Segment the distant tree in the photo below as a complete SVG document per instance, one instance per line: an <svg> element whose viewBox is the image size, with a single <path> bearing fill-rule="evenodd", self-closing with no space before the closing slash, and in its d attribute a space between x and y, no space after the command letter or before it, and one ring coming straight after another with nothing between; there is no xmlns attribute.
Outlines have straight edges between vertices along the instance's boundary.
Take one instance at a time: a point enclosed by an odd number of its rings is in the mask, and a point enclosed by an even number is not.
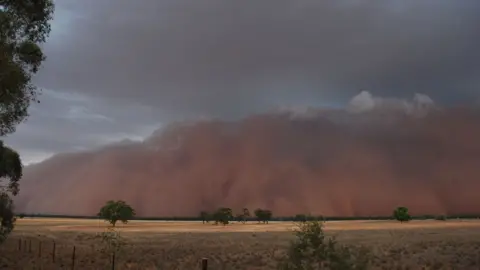
<svg viewBox="0 0 480 270"><path fill-rule="evenodd" d="M268 221L272 218L272 213L270 210L262 209L259 208L254 211L254 213L259 223L260 222L267 223L268 225Z"/></svg>
<svg viewBox="0 0 480 270"><path fill-rule="evenodd" d="M215 224L219 224L220 223L224 225L224 226L228 224L233 218L233 213L231 208L222 207L222 208L217 209L213 215L213 218L215 222Z"/></svg>
<svg viewBox="0 0 480 270"><path fill-rule="evenodd" d="M235 216L235 221L239 222L243 222L244 218L243 213L240 213Z"/></svg>
<svg viewBox="0 0 480 270"><path fill-rule="evenodd" d="M209 223L210 219L210 215L209 213L205 211L201 211L200 213L200 217L203 223L203 224L208 223Z"/></svg>
<svg viewBox="0 0 480 270"><path fill-rule="evenodd" d="M300 222L306 222L307 220L307 215L303 214L297 214L294 218L295 221Z"/></svg>
<svg viewBox="0 0 480 270"><path fill-rule="evenodd" d="M236 220L239 222L243 222L241 223L245 224L248 218L249 216L250 218L250 213L248 209L249 208L243 208L241 213L240 213L236 215Z"/></svg>
<svg viewBox="0 0 480 270"><path fill-rule="evenodd" d="M403 222L401 223L406 222L411 220L411 216L410 216L408 208L404 207L399 207L395 209L393 213L393 217L398 221Z"/></svg>
<svg viewBox="0 0 480 270"><path fill-rule="evenodd" d="M135 210L129 205L125 202L121 200L116 201L110 200L100 210L98 216L102 218L109 223L114 227L118 221L120 221L125 224L135 216Z"/></svg>
<svg viewBox="0 0 480 270"><path fill-rule="evenodd" d="M243 208L243 215L242 213L243 220L244 225L249 217L250 217L250 213L248 208Z"/></svg>

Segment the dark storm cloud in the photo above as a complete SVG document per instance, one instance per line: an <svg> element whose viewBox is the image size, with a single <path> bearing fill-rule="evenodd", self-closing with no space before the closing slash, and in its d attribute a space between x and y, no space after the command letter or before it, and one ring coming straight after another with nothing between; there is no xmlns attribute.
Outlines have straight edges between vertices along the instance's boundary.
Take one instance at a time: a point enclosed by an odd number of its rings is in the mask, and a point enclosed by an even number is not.
<svg viewBox="0 0 480 270"><path fill-rule="evenodd" d="M65 29L46 48L48 61L38 81L47 88L76 91L95 96L123 98L158 108L161 120L196 115L231 116L262 110L267 107L289 104L332 105L343 104L361 89L370 90L374 95L404 97L417 92L424 93L441 102L461 103L479 98L480 92L477 85L480 67L480 35L477 28L480 23L480 1L288 1L284 0L268 1L192 1L184 0L152 1L68 1L57 1L57 12L63 19Z"/></svg>

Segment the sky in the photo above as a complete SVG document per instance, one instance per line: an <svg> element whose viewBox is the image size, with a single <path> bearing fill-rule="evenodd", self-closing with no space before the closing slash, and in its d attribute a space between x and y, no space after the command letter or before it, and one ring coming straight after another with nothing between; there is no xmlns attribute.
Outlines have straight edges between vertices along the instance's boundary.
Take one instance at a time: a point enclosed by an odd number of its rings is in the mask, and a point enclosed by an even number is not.
<svg viewBox="0 0 480 270"><path fill-rule="evenodd" d="M5 139L6 144L19 151L25 164L37 162L58 153L90 149L125 139L141 140L172 121L210 117L230 119L285 106L319 106L342 107L363 89L377 97L411 98L418 92L444 105L480 104L480 35L477 28L480 23L480 1L412 0L358 1L267 0L263 1L191 0L82 0L57 0L50 38L43 46L47 59L33 82L43 90L39 98L41 103L32 105L29 119Z"/></svg>

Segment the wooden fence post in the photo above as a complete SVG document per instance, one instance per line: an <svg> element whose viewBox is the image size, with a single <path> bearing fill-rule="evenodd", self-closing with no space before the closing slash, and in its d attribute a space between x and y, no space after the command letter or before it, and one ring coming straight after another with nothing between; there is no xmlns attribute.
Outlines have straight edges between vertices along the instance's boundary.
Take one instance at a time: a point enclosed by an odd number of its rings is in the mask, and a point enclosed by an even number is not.
<svg viewBox="0 0 480 270"><path fill-rule="evenodd" d="M53 246L52 257L52 261L55 262L55 258L56 248L56 243L57 242L53 241Z"/></svg>
<svg viewBox="0 0 480 270"><path fill-rule="evenodd" d="M41 257L42 245L42 241L39 241L38 250L38 257Z"/></svg>
<svg viewBox="0 0 480 270"><path fill-rule="evenodd" d="M23 240L19 239L18 244L18 250L21 251L22 245L22 241Z"/></svg>
<svg viewBox="0 0 480 270"><path fill-rule="evenodd" d="M73 249L72 258L72 265L71 269L73 270L75 266L75 251L76 249L74 245Z"/></svg>
<svg viewBox="0 0 480 270"><path fill-rule="evenodd" d="M201 269L203 270L207 270L208 268L208 260L207 258L203 258L202 260L202 264Z"/></svg>
<svg viewBox="0 0 480 270"><path fill-rule="evenodd" d="M115 270L115 265L116 253L114 249L112 256L112 268L110 269Z"/></svg>
<svg viewBox="0 0 480 270"><path fill-rule="evenodd" d="M31 247L32 242L30 238L29 240L29 248L28 252L31 253L32 252Z"/></svg>

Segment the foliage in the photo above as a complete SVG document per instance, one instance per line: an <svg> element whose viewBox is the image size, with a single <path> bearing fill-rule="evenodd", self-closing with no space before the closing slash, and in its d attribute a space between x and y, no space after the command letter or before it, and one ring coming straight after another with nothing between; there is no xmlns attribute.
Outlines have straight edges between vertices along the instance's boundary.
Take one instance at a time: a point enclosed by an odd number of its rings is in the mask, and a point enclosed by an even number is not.
<svg viewBox="0 0 480 270"><path fill-rule="evenodd" d="M121 248L125 246L127 242L126 241L120 234L118 231L116 231L114 227L110 227L112 228L106 228L108 229L104 232L100 234L101 241L104 245L104 251L111 252L117 252L121 250Z"/></svg>
<svg viewBox="0 0 480 270"><path fill-rule="evenodd" d="M14 228L16 218L15 218L13 210L13 202L11 198L5 193L0 193L0 244L4 242L9 234Z"/></svg>
<svg viewBox="0 0 480 270"><path fill-rule="evenodd" d="M248 218L250 217L250 213L248 209L249 208L243 208L241 213L237 214L236 218L238 222L242 222L244 224L246 223Z"/></svg>
<svg viewBox="0 0 480 270"><path fill-rule="evenodd" d="M210 220L210 216L211 217L209 213L205 211L201 211L199 215L203 223L209 223Z"/></svg>
<svg viewBox="0 0 480 270"><path fill-rule="evenodd" d="M231 208L221 207L223 208L219 208L213 215L213 218L215 222L215 224L219 224L220 223L224 225L224 226L228 224L233 218L233 213Z"/></svg>
<svg viewBox="0 0 480 270"><path fill-rule="evenodd" d="M54 7L53 0L26 0L22 1L14 0L0 0L0 136L14 132L16 125L23 121L28 115L27 109L32 101L36 101L37 88L31 84L31 78L39 69L45 58L39 44L45 41L50 32L50 26L49 22L52 18Z"/></svg>
<svg viewBox="0 0 480 270"><path fill-rule="evenodd" d="M54 7L52 0L0 0L0 137L4 136L15 131L17 125L23 121L28 115L27 109L32 101L37 101L36 96L37 90L35 86L31 84L31 78L38 70L45 57L38 44L45 41L50 31L50 26L49 22L52 18ZM18 182L22 175L22 166L19 154L4 145L0 139L0 194L1 198L0 213L0 242L6 239L7 235L13 230L15 219L13 212L13 203L9 196L18 194ZM10 182L4 184L5 180Z"/></svg>
<svg viewBox="0 0 480 270"><path fill-rule="evenodd" d="M411 220L411 216L410 216L408 208L404 207L399 207L393 211L393 216L397 221L403 222L401 223L406 222Z"/></svg>
<svg viewBox="0 0 480 270"><path fill-rule="evenodd" d="M295 232L296 239L291 242L287 253L279 265L279 269L329 269L336 270L363 269L367 269L371 259L369 252L366 248L361 247L357 248L340 245L334 237L327 238L323 230L323 223L316 220L311 221L302 221L298 223L298 228Z"/></svg>
<svg viewBox="0 0 480 270"><path fill-rule="evenodd" d="M254 214L259 222L267 223L268 225L268 221L271 220L272 216L272 212L270 210L262 209L259 208L254 211Z"/></svg>
<svg viewBox="0 0 480 270"><path fill-rule="evenodd" d="M119 220L125 224L135 216L135 210L129 205L125 202L121 200L115 201L110 200L103 206L98 214L98 216L102 218L108 222L114 227Z"/></svg>
<svg viewBox="0 0 480 270"><path fill-rule="evenodd" d="M2 243L7 237L9 233L13 230L16 218L13 212L13 202L9 195L17 195L19 190L18 183L22 175L22 166L20 158L17 152L9 148L4 146L2 141L0 141L0 243Z"/></svg>

